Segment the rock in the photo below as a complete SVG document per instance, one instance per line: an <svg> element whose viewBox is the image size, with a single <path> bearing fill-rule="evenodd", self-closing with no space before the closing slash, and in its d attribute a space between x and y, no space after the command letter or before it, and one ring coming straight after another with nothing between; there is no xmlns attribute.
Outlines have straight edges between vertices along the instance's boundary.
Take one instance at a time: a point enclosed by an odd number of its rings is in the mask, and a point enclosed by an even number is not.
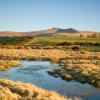
<svg viewBox="0 0 100 100"><path fill-rule="evenodd" d="M52 76L56 77L60 77L59 76L58 74L56 74Z"/></svg>
<svg viewBox="0 0 100 100"><path fill-rule="evenodd" d="M67 80L68 80L68 81L73 79L73 77L71 75L67 74L62 74L61 77L62 79Z"/></svg>
<svg viewBox="0 0 100 100"><path fill-rule="evenodd" d="M53 76L56 74L55 71L56 70L51 70L46 72L49 72L47 73Z"/></svg>

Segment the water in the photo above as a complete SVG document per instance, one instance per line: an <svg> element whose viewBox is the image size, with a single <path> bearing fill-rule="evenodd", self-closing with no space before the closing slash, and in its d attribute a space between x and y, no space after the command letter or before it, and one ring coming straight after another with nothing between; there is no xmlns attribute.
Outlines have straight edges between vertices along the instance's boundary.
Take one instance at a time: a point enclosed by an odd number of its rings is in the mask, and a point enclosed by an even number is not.
<svg viewBox="0 0 100 100"><path fill-rule="evenodd" d="M50 90L53 90L63 95L68 97L72 97L76 96L82 98L82 100L100 100L100 89L92 86L88 84L83 84L78 82L72 81L68 82L63 80L59 77L55 77L57 78L50 76L47 72L48 70L57 69L59 69L60 68L58 64L52 64L48 61L21 61L21 67L14 68L10 69L9 70L4 72L0 72L0 78L7 78L15 81L18 80L19 80L26 83L31 83L43 88Z"/></svg>

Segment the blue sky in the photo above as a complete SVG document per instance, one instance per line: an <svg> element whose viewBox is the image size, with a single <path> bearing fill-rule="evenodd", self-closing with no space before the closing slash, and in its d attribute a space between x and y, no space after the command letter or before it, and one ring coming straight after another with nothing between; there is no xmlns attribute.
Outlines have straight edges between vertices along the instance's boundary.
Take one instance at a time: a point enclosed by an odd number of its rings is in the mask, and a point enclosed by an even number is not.
<svg viewBox="0 0 100 100"><path fill-rule="evenodd" d="M81 30L87 30L96 31L100 31L100 0L0 0L0 31L34 31L49 28L55 27L62 28L73 28Z"/></svg>

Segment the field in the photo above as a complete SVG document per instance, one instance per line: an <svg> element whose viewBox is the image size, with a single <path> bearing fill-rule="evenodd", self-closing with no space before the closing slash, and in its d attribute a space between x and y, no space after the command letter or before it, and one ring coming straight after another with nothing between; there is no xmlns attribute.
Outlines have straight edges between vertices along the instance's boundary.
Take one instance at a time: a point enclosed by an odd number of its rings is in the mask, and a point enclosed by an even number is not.
<svg viewBox="0 0 100 100"><path fill-rule="evenodd" d="M97 88L100 88L100 40L95 38L70 38L61 36L61 37L54 36L56 37L52 37L44 36L46 37L40 36L42 37L0 37L0 71L5 71L13 67L18 67L16 66L20 65L20 60L42 60L40 61L46 60L50 61L52 63L58 63L58 65L62 68L58 70L52 70L48 71L48 74L54 76L54 77L58 75L64 80L69 81L75 80L81 83L87 83ZM24 99L26 100L27 98L30 100L32 99L37 100L43 100L41 99L50 100L68 100L79 100L79 98L72 99L70 98L66 98L52 91L48 91L37 87L36 86L23 83L19 82L15 82L8 80L4 79L0 79L0 98L1 100L6 99L12 100L14 97L14 100Z"/></svg>
<svg viewBox="0 0 100 100"><path fill-rule="evenodd" d="M85 50L92 51L100 51L100 39L92 38L72 38L61 36L60 37L54 36L49 37L47 36L42 36L38 37L0 37L0 47L3 48L1 47L12 48L26 48L24 49L30 48L34 48L34 46L68 46L66 47L70 48L70 46L78 46L85 49Z"/></svg>
<svg viewBox="0 0 100 100"><path fill-rule="evenodd" d="M28 42L32 39L34 38L32 37L25 37L27 36L23 37L19 37L15 36L17 37L0 37L0 45L19 45L17 44L22 45L25 43Z"/></svg>
<svg viewBox="0 0 100 100"><path fill-rule="evenodd" d="M4 45L9 44L7 45L13 44L11 45L20 43L23 44L21 43L29 45L27 44L29 44L33 45L31 44L37 45L35 44L49 45L56 45L63 42L73 42L71 43L78 42L85 42L96 43L100 43L100 39L92 38L76 38L78 37L75 38L71 37L73 38L61 36L57 37L58 36L49 36L51 37L47 36L43 36L45 37L42 36L38 37L33 37L35 38L31 37L0 37L0 44L6 44Z"/></svg>
<svg viewBox="0 0 100 100"><path fill-rule="evenodd" d="M49 37L45 36L47 37L36 37L33 42L33 44L37 44L35 43L39 44L43 44L41 43L51 45L57 45L58 43L67 42L73 42L71 43L76 42L87 42L96 43L100 43L100 40L95 38L71 38L62 36L58 37L57 36L53 37Z"/></svg>

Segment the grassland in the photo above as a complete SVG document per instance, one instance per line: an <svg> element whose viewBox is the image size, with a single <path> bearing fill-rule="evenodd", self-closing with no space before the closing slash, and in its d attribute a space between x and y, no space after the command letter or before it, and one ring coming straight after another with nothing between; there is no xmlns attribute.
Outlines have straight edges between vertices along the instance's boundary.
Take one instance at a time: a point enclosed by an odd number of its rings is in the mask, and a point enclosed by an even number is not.
<svg viewBox="0 0 100 100"><path fill-rule="evenodd" d="M67 81L74 80L78 81L82 83L88 83L100 88L100 52L94 52L96 53L92 52L93 53L89 52L67 52L66 58L62 60L59 61L60 66L62 66L60 70L55 70L47 72L51 75L55 76L57 73L60 77L61 75L61 78L67 80Z"/></svg>
<svg viewBox="0 0 100 100"><path fill-rule="evenodd" d="M70 74L70 77L80 82L88 83L93 85L97 87L100 87L100 52L96 52L80 51L74 51L70 50L66 51L57 49L43 50L45 49L34 49L28 50L22 49L18 50L20 49L0 49L0 58L3 60L7 60L7 59L11 60L16 59L21 60L19 59L34 60L49 60L54 63L55 62L59 63L62 66L63 65L63 67L62 67L61 67L61 71L56 71L58 75L59 74L62 78L63 76L67 81L67 76L68 78ZM49 73L52 74L52 73L53 72Z"/></svg>
<svg viewBox="0 0 100 100"><path fill-rule="evenodd" d="M49 91L42 89L30 84L27 84L19 82L13 82L9 80L4 79L0 79L0 100L80 100L80 99L76 97L72 99L73 98L66 98L60 95L55 92L51 91ZM3 66L3 70L6 68L7 71L7 68L9 68L16 66L20 63L15 60L13 62L13 59L20 59L18 60L25 58L23 59L32 60L41 60L39 59L44 60L44 59L47 60L51 60L53 62L57 62L60 60L58 59L63 59L65 57L66 53L62 50L41 50L37 49L33 50L17 49L0 49L0 58L4 60L0 60L0 66ZM7 66L10 66L8 67L5 67ZM10 60L7 60L8 59Z"/></svg>
<svg viewBox="0 0 100 100"><path fill-rule="evenodd" d="M23 45L23 44L28 42L32 40L34 38L32 37L23 36L25 37L19 37L15 36L17 37L0 37L0 43L1 47L3 45Z"/></svg>
<svg viewBox="0 0 100 100"><path fill-rule="evenodd" d="M17 44L15 45L19 44L26 45L30 45L34 44L35 46L35 44L50 45L56 45L63 42L72 42L70 43L79 42L84 42L89 43L87 42L94 43L100 43L100 39L94 38L82 38L78 37L72 38L74 37L70 38L72 37L58 36L49 36L51 37L47 36L41 36L39 37L33 37L35 38L31 37L0 37L0 44L3 45L1 44L5 45L8 44L6 45L11 45L15 44L13 45Z"/></svg>
<svg viewBox="0 0 100 100"><path fill-rule="evenodd" d="M49 45L54 46L68 46L70 49L70 46L81 46L79 47L84 48L89 51L100 51L100 39L92 38L79 38L75 37L77 38L63 37L64 36L56 37L58 36L53 37L49 37L45 36L47 37L39 37L33 38L35 39L25 45L31 45L29 44L34 45L45 45L49 46L47 45L51 46Z"/></svg>
<svg viewBox="0 0 100 100"><path fill-rule="evenodd" d="M66 57L66 55L65 51L57 49L47 50L45 50L41 49L43 50L35 49L29 49L31 50L23 49L0 49L0 58L3 60L9 60L7 59L12 60L17 60L15 59L22 60L20 59L24 60L22 59L31 60L51 60L53 58L61 59L65 57Z"/></svg>
<svg viewBox="0 0 100 100"><path fill-rule="evenodd" d="M49 74L54 76L57 74L63 79L68 80L66 81L75 80L84 83L88 83L94 86L99 87L100 87L100 40L95 38L69 38L61 36L61 37L52 37L44 36L46 37L40 36L42 37L34 37L36 38L30 37L5 37L1 37L0 40L0 71L3 71L13 67L15 67L20 64L18 60L49 60L54 63L56 62L57 63L61 66L61 69L59 70L48 71ZM14 99L15 100L27 100L25 99L34 100L66 100L63 96L61 96L54 92L50 92L46 90L38 88L35 86L18 82L14 82L7 80L0 80L0 100L8 99L10 100ZM94 51L98 51L99 52L94 52ZM68 100L72 100L70 99L69 99Z"/></svg>
<svg viewBox="0 0 100 100"><path fill-rule="evenodd" d="M51 37L46 37L48 36L44 37L37 37L34 39L35 40L30 43L34 42L32 43L34 44L38 43L36 44L40 44L44 43L42 44L56 45L59 43L66 42L73 42L71 43L76 42L87 42L96 43L100 43L100 40L95 38L76 38L78 37L72 38L63 36L57 37L58 36L53 37L55 36Z"/></svg>
<svg viewBox="0 0 100 100"><path fill-rule="evenodd" d="M51 37L47 36L41 36L39 37L33 37L35 38L31 37L0 37L0 48L16 48L20 49L21 48L25 49L34 48L34 46L68 46L66 47L70 48L70 46L81 46L79 47L84 48L89 51L100 51L100 39L92 38L79 38L81 37L77 38L79 37L74 38L72 37L73 38L61 36L57 37L59 36L49 36Z"/></svg>

